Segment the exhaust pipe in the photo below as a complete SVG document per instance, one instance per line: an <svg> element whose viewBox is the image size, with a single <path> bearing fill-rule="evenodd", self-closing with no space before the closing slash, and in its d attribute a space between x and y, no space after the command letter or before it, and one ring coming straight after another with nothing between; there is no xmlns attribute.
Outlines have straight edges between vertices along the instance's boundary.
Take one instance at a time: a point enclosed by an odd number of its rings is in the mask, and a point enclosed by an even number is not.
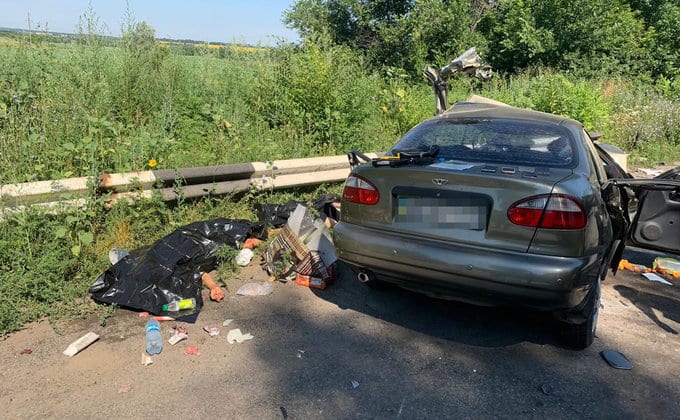
<svg viewBox="0 0 680 420"><path fill-rule="evenodd" d="M376 278L375 277L373 273L369 271L365 270L360 270L357 276L357 277L360 282L365 283L372 281Z"/></svg>

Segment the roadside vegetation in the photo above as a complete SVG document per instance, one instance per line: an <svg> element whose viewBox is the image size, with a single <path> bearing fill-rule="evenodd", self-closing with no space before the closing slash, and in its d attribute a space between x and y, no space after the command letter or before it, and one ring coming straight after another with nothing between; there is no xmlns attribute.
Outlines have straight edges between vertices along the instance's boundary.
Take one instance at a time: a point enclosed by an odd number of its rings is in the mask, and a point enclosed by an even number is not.
<svg viewBox="0 0 680 420"><path fill-rule="evenodd" d="M460 101L475 93L518 106L564 115L582 121L588 129L604 133L602 141L617 145L630 154L631 165L650 166L680 160L680 7L673 2L528 0L487 1L399 1L301 0L294 3L283 19L301 34L302 42L266 48L156 40L153 27L128 17L122 38L108 37L92 9L83 14L78 34L66 37L47 34L0 33L0 185L83 176L95 179L102 173L174 168L340 154L354 148L367 152L385 150L415 124L434 113L434 97L421 72L426 64L441 67L473 45L497 72L491 82L453 77L448 100ZM103 199L93 190L83 211L53 215L35 209L13 214L0 224L0 337L39 317L86 315L97 309L86 294L87 288L108 265L107 253L112 247L130 249L149 244L183 224L214 217L255 218L254 205L259 202L283 202L291 198L304 201L326 191L339 192L339 185L275 193L265 191L172 204L154 198L132 207L121 203L105 213Z"/></svg>

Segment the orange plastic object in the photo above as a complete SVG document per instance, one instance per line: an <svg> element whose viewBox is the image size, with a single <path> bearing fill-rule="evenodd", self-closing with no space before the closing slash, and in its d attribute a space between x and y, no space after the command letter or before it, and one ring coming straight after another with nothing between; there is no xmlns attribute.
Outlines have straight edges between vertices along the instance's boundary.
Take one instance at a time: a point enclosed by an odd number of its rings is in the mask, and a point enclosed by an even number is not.
<svg viewBox="0 0 680 420"><path fill-rule="evenodd" d="M633 264L628 261L629 260L623 259L619 262L618 270L626 270L641 273L648 273L654 271L648 267L645 266L640 264Z"/></svg>
<svg viewBox="0 0 680 420"><path fill-rule="evenodd" d="M324 290L327 286L326 282L322 279L318 277L312 277L304 275L298 274L294 282L296 285L302 286L319 289Z"/></svg>
<svg viewBox="0 0 680 420"><path fill-rule="evenodd" d="M243 248L253 249L260 245L262 241L256 238L247 238L244 243Z"/></svg>

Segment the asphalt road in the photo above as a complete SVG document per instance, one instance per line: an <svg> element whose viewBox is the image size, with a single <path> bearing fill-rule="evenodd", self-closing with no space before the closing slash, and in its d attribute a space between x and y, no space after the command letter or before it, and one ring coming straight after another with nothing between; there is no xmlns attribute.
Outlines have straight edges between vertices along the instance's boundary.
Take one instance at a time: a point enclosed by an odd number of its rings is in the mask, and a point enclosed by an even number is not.
<svg viewBox="0 0 680 420"><path fill-rule="evenodd" d="M8 418L99 417L255 418L259 419L376 418L457 418L461 417L540 418L680 418L680 285L668 286L650 282L628 271L608 277L603 287L603 304L597 338L591 347L581 352L562 348L554 333L555 324L547 314L507 308L485 308L433 299L395 288L374 291L357 282L341 265L336 283L323 292L278 282L272 295L260 297L235 297L236 288L246 282L263 280L267 276L255 265L230 282L229 297L221 303L208 302L195 324L189 324L189 339L174 346L167 345L148 367L139 362L144 345L143 320L131 311L119 310L103 329L95 317L53 325L43 321L0 342L0 403ZM61 354L69 343L90 330L101 334L101 339L71 359ZM624 353L634 365L633 370L617 370L607 365L599 354L607 348ZM229 327L251 333L255 338L242 344L227 344L225 336ZM220 326L227 317L235 321L216 338L200 330L204 326ZM201 355L189 356L183 352L188 345L198 345ZM172 323L163 324L164 337L169 337ZM19 354L25 348L31 348L32 354Z"/></svg>

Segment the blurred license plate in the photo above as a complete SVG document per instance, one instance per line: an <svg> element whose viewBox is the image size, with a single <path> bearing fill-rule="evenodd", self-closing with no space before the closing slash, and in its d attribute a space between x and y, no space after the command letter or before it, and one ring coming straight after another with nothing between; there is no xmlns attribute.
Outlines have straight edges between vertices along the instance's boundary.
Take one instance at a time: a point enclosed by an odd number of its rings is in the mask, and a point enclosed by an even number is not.
<svg viewBox="0 0 680 420"><path fill-rule="evenodd" d="M486 229L487 217L487 209L486 200L474 198L435 198L413 197L398 197L395 222L413 227L449 229L458 229L481 230Z"/></svg>

